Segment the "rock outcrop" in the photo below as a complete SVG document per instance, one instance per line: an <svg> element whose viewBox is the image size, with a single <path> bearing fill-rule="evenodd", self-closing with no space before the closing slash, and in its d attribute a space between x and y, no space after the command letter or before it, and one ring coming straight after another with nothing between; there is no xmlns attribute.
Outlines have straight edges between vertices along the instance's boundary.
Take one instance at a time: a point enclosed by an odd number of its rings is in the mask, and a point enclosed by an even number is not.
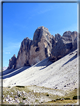
<svg viewBox="0 0 80 106"><path fill-rule="evenodd" d="M13 57L9 60L9 64L8 69L11 69L16 67L16 61L17 59L15 55L13 55Z"/></svg>
<svg viewBox="0 0 80 106"><path fill-rule="evenodd" d="M67 31L65 33L64 31L62 38L59 34L55 35L55 39L56 41L55 45L52 49L51 56L50 55L50 60L54 62L67 54L72 51L76 49L77 47L77 34L79 34L75 31L76 32Z"/></svg>
<svg viewBox="0 0 80 106"><path fill-rule="evenodd" d="M27 65L31 65L29 64L30 54L30 50L32 42L32 39L31 41L28 37L26 38L22 41L20 49L18 53L16 64L16 68L19 68Z"/></svg>
<svg viewBox="0 0 80 106"><path fill-rule="evenodd" d="M49 33L48 29L42 26L40 27L38 27L35 32L33 38L33 40L30 40L28 37L23 40L21 44L20 50L19 50L16 62L16 68L18 68L22 67L26 65L26 66L29 65L31 66L44 59L47 57L49 57L51 53L52 48L55 42L55 40L54 36Z"/></svg>
<svg viewBox="0 0 80 106"><path fill-rule="evenodd" d="M49 33L48 29L43 26L39 27L36 29L34 33L33 40L30 40L28 37L23 40L21 44L20 50L19 50L17 58L14 55L9 61L9 68L8 66L9 70L11 68L18 68L29 65L31 66L44 59L48 57L50 58L50 60L54 62L67 54L72 51L76 49L77 47L77 33L76 31L72 32L71 31L67 31L63 33L63 36L62 36L59 34L55 34L55 37Z"/></svg>
<svg viewBox="0 0 80 106"><path fill-rule="evenodd" d="M59 34L55 34L55 39L58 43L58 41L61 37L61 35Z"/></svg>
<svg viewBox="0 0 80 106"><path fill-rule="evenodd" d="M55 42L55 40L53 36L49 33L48 29L42 26L42 27L37 28L34 34L33 39L33 40L30 51L30 57L29 61L30 65L33 65L38 62L46 58L47 57L49 57L51 53L52 47L52 46Z"/></svg>

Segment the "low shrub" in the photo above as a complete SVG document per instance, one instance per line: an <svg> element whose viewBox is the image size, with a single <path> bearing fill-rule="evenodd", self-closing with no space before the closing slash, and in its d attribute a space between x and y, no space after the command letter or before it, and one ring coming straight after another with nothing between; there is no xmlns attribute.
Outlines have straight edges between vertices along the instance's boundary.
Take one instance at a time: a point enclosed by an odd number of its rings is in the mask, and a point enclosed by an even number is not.
<svg viewBox="0 0 80 106"><path fill-rule="evenodd" d="M11 88L9 85L8 88Z"/></svg>
<svg viewBox="0 0 80 106"><path fill-rule="evenodd" d="M21 88L25 88L25 86L15 86Z"/></svg>
<svg viewBox="0 0 80 106"><path fill-rule="evenodd" d="M22 102L20 102L19 105L24 105L24 103Z"/></svg>
<svg viewBox="0 0 80 106"><path fill-rule="evenodd" d="M57 98L56 100L61 100L61 98Z"/></svg>
<svg viewBox="0 0 80 106"><path fill-rule="evenodd" d="M64 100L70 100L70 98L64 98Z"/></svg>
<svg viewBox="0 0 80 106"><path fill-rule="evenodd" d="M35 102L38 102L38 99L36 99Z"/></svg>
<svg viewBox="0 0 80 106"><path fill-rule="evenodd" d="M51 102L56 102L55 98L54 100L51 100Z"/></svg>
<svg viewBox="0 0 80 106"><path fill-rule="evenodd" d="M52 100L55 102L56 102L56 100Z"/></svg>
<svg viewBox="0 0 80 106"><path fill-rule="evenodd" d="M48 96L49 96L49 94L45 95Z"/></svg>
<svg viewBox="0 0 80 106"><path fill-rule="evenodd" d="M18 98L19 97L22 95L18 94Z"/></svg>
<svg viewBox="0 0 80 106"><path fill-rule="evenodd" d="M77 99L77 96L74 96L73 99Z"/></svg>
<svg viewBox="0 0 80 106"><path fill-rule="evenodd" d="M21 98L24 100L26 100L26 98Z"/></svg>

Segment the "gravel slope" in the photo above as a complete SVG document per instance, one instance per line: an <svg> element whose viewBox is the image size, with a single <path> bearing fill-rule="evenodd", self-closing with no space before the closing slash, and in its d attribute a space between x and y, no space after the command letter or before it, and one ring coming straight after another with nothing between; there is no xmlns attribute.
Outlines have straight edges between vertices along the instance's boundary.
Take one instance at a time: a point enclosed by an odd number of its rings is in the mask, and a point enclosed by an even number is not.
<svg viewBox="0 0 80 106"><path fill-rule="evenodd" d="M57 61L51 64L51 63L48 58L47 58L33 66L11 77L7 78L3 80L3 87L12 86L20 85L27 86L33 85L50 88L56 89L60 89L65 91L69 90L73 90L73 89L78 87L78 72L79 74L78 69L78 61L79 55L78 58L76 54L77 50L76 50L74 51ZM37 90L38 90L37 87L35 88L31 88Z"/></svg>

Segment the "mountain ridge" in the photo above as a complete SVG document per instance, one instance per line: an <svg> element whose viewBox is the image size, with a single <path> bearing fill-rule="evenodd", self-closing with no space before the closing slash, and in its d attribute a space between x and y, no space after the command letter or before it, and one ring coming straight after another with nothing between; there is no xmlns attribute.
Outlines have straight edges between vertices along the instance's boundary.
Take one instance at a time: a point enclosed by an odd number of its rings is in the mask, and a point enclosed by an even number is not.
<svg viewBox="0 0 80 106"><path fill-rule="evenodd" d="M43 26L39 27L35 30L33 38L33 40L32 40L27 37L21 42L21 46L19 50L17 58L14 54L13 57L9 60L9 64L8 69L17 69L24 66L31 66L35 64L40 61L44 60L45 58L49 57L50 61L54 62L59 59L61 58L72 51L76 49L77 49L77 37L78 33L76 31L70 32L72 31L67 31L63 33L63 36L62 36L59 34L55 34L55 38L53 35L52 36L48 30L49 29Z"/></svg>

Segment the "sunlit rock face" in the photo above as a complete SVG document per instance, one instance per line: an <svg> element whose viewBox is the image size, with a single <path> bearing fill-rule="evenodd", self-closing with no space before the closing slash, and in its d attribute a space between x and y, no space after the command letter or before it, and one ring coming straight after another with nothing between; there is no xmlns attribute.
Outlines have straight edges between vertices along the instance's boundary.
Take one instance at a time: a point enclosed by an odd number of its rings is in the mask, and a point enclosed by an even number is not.
<svg viewBox="0 0 80 106"><path fill-rule="evenodd" d="M55 38L49 33L48 29L42 26L40 27L38 27L35 32L33 38L33 40L31 40L28 38L26 38L22 41L20 49L18 53L18 55L16 63L16 68L18 68L29 65L31 66L44 59L47 57L49 57L51 53L52 46L53 46L55 42Z"/></svg>
<svg viewBox="0 0 80 106"><path fill-rule="evenodd" d="M50 60L54 62L59 59L61 58L73 50L77 49L77 37L78 33L76 31L72 32L70 31L66 31L65 33L64 31L62 38L59 34L55 35L56 40L55 38L56 42L55 45L52 49L51 53Z"/></svg>
<svg viewBox="0 0 80 106"><path fill-rule="evenodd" d="M31 41L28 37L26 38L22 41L20 49L18 53L16 64L16 68L19 68L24 66L29 65L30 51L30 46L31 48L32 39Z"/></svg>
<svg viewBox="0 0 80 106"><path fill-rule="evenodd" d="M42 26L40 27L38 27L35 32L33 38L33 40L30 51L30 57L29 61L30 65L33 65L42 60L45 59L45 58L50 56L51 52L52 46L55 42L55 40L53 36L49 33L48 29Z"/></svg>

